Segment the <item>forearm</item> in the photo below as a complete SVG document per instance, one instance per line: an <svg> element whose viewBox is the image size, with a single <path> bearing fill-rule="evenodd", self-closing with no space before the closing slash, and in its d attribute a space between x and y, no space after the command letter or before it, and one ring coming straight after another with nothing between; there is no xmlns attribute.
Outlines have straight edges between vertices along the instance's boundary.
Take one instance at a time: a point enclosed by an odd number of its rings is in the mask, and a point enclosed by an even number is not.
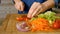
<svg viewBox="0 0 60 34"><path fill-rule="evenodd" d="M54 7L55 3L54 0L48 0L45 2L41 4L46 8L44 9L48 9Z"/></svg>

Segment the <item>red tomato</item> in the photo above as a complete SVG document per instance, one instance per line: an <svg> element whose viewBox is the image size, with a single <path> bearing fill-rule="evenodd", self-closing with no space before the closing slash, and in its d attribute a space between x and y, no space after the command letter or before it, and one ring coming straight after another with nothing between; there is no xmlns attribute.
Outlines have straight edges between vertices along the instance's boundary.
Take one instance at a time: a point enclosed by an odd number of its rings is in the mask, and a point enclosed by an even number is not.
<svg viewBox="0 0 60 34"><path fill-rule="evenodd" d="M56 19L54 23L53 24L53 28L58 29L60 28L60 19Z"/></svg>
<svg viewBox="0 0 60 34"><path fill-rule="evenodd" d="M21 20L25 21L28 21L30 19L26 17L28 16L21 16L23 17L19 17L15 18L19 21L23 21Z"/></svg>
<svg viewBox="0 0 60 34"><path fill-rule="evenodd" d="M60 19L57 19L54 21L60 23Z"/></svg>
<svg viewBox="0 0 60 34"><path fill-rule="evenodd" d="M22 20L28 21L28 18L26 17Z"/></svg>
<svg viewBox="0 0 60 34"><path fill-rule="evenodd" d="M23 18L19 17L15 18L19 21L23 20Z"/></svg>
<svg viewBox="0 0 60 34"><path fill-rule="evenodd" d="M59 29L59 22L58 24L57 22L53 24L52 27L55 29Z"/></svg>

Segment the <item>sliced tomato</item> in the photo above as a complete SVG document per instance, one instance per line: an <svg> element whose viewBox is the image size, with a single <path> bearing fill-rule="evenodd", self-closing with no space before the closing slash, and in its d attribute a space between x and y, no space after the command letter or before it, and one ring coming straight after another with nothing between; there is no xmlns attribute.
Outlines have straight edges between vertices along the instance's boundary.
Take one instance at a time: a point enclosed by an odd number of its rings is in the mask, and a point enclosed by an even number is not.
<svg viewBox="0 0 60 34"><path fill-rule="evenodd" d="M18 17L16 19L19 21L23 21L21 20L25 21L28 21L30 19L26 17Z"/></svg>
<svg viewBox="0 0 60 34"><path fill-rule="evenodd" d="M20 17L15 18L19 21L22 21L24 19Z"/></svg>

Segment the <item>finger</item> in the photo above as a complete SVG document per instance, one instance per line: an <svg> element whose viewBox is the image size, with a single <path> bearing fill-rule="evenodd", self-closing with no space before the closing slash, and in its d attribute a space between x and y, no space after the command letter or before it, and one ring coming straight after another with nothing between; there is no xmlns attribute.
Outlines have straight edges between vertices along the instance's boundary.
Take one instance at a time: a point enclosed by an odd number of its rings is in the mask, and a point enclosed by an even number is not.
<svg viewBox="0 0 60 34"><path fill-rule="evenodd" d="M17 8L20 12L21 10L21 6L18 6L18 8Z"/></svg>
<svg viewBox="0 0 60 34"><path fill-rule="evenodd" d="M42 12L41 9L36 13L36 16Z"/></svg>
<svg viewBox="0 0 60 34"><path fill-rule="evenodd" d="M21 11L21 6L17 9L20 11Z"/></svg>
<svg viewBox="0 0 60 34"><path fill-rule="evenodd" d="M15 8L18 10L20 10L21 9L19 5L20 4L15 4Z"/></svg>
<svg viewBox="0 0 60 34"><path fill-rule="evenodd" d="M21 3L21 11L25 10L24 9L24 5L22 1Z"/></svg>
<svg viewBox="0 0 60 34"><path fill-rule="evenodd" d="M28 13L27 17L29 17L30 18L32 14L37 8L40 4L41 3L37 3L35 2L31 7Z"/></svg>
<svg viewBox="0 0 60 34"><path fill-rule="evenodd" d="M32 13L35 8L36 10L36 5L37 7L36 2L34 2L31 7L28 13L30 13L28 14Z"/></svg>
<svg viewBox="0 0 60 34"><path fill-rule="evenodd" d="M33 13L33 10L35 10L37 5L36 5L36 2L33 3L29 11L27 17L30 18L30 16ZM36 5L36 6L35 5Z"/></svg>
<svg viewBox="0 0 60 34"><path fill-rule="evenodd" d="M36 16L37 15L45 11L46 9L46 7L45 9L42 5L40 9L37 14L36 12Z"/></svg>
<svg viewBox="0 0 60 34"><path fill-rule="evenodd" d="M37 2L34 2L31 7L29 11L33 9L31 8L35 9L35 5L36 7L37 5L36 6Z"/></svg>
<svg viewBox="0 0 60 34"><path fill-rule="evenodd" d="M35 11L33 13L31 17L36 16L36 12L37 14L40 10L41 8L40 4Z"/></svg>

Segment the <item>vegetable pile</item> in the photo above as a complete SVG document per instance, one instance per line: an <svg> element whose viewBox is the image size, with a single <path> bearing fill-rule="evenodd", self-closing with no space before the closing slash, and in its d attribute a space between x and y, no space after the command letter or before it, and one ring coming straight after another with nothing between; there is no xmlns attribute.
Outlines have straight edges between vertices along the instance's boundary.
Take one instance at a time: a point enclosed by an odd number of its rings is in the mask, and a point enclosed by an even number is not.
<svg viewBox="0 0 60 34"><path fill-rule="evenodd" d="M49 21L43 18L38 18L34 20L31 22L31 30L32 32L37 31L48 31L51 30L49 31L53 30L49 27L48 23L49 24L48 22Z"/></svg>
<svg viewBox="0 0 60 34"><path fill-rule="evenodd" d="M33 18L29 19L28 18L22 18L22 19L21 18L19 20L17 19L18 21L21 21L24 20L24 21L27 21L25 23L29 27L26 31L28 30L28 31L31 31L34 32L34 31L52 31L56 29L60 29L60 17L59 16L56 16L56 13L50 11L48 11L42 14L39 14L38 17L33 17ZM20 20L21 19L21 20ZM21 26L20 27L21 27ZM20 31L21 31L21 30Z"/></svg>

